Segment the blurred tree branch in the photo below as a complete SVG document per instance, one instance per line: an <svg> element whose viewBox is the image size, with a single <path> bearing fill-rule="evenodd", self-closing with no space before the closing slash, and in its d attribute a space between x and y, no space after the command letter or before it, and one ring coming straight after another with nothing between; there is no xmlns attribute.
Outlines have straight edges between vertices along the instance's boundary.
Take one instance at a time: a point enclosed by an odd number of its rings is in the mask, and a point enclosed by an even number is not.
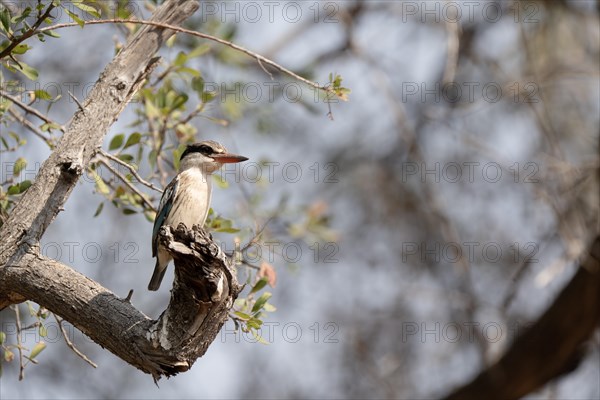
<svg viewBox="0 0 600 400"><path fill-rule="evenodd" d="M522 335L516 341L498 362L479 374L474 380L449 395L445 399L516 399L532 392L551 380L576 368L583 354L583 344L589 339L600 322L600 235L594 241L585 260L581 264L578 271L547 311Z"/></svg>

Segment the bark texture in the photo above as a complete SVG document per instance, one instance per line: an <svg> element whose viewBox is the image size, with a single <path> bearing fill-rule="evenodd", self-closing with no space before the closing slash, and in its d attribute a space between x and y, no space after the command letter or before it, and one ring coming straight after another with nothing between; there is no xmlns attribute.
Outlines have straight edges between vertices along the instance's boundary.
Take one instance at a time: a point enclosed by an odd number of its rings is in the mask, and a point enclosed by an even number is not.
<svg viewBox="0 0 600 400"><path fill-rule="evenodd" d="M203 355L225 321L239 291L231 261L202 229L195 227L190 231L181 226L175 230L163 228L159 238L174 256L176 276L170 304L158 320L152 320L131 305L94 281L65 265L39 254L39 240L63 206L78 180L101 145L110 127L157 64L156 53L173 32L154 26L146 25L140 29L105 69L50 157L44 162L33 184L23 195L0 230L0 308L30 299L66 319L96 342L130 364L151 375L156 379L188 370L197 358ZM152 21L165 24L178 25L195 12L199 6L197 0L167 0L152 16Z"/></svg>
<svg viewBox="0 0 600 400"><path fill-rule="evenodd" d="M118 297L107 289L64 264L32 252L25 253L16 264L9 264L0 268L0 281L3 287L17 288L19 294L44 306L69 321L93 340L130 364L158 379L162 376L171 376L189 369L197 358L203 355L216 336L228 317L228 313L240 289L235 276L231 261L203 230L196 225L191 232L181 225L174 231L170 228L162 228L159 238L175 259L175 281L168 307L157 320L150 319L127 301Z"/></svg>

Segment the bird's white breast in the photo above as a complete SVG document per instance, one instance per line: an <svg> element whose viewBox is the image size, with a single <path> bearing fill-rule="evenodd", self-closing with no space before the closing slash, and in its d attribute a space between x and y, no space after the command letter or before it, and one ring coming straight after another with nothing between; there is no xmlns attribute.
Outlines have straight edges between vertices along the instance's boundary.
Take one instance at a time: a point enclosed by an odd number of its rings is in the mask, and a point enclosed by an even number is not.
<svg viewBox="0 0 600 400"><path fill-rule="evenodd" d="M173 203L173 207L166 219L164 224L177 227L179 223L183 222L190 230L194 224L203 225L206 219L210 205L211 195L211 178L208 174L204 174L199 168L190 168L180 173L178 179L179 179L178 186Z"/></svg>

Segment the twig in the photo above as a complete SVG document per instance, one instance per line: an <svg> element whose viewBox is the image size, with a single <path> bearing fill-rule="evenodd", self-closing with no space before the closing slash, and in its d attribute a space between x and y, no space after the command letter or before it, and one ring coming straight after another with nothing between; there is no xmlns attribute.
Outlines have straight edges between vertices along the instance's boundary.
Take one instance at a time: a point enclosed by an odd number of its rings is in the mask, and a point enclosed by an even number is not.
<svg viewBox="0 0 600 400"><path fill-rule="evenodd" d="M47 144L51 147L53 146L50 139L44 135L42 131L33 124L22 115L17 112L11 108L9 108L8 113L16 120L23 125Z"/></svg>
<svg viewBox="0 0 600 400"><path fill-rule="evenodd" d="M13 307L15 314L15 322L17 331L16 333L17 347L19 354L20 369L19 376L20 381L24 379L24 369L25 367L23 359L23 352L21 336L22 329L21 324L19 309L19 305L18 304Z"/></svg>
<svg viewBox="0 0 600 400"><path fill-rule="evenodd" d="M136 179L142 184L153 190L157 191L157 192L161 193L164 191L147 181L142 178L135 169L135 167L128 163L109 153L102 149L100 150L101 155L127 168Z"/></svg>
<svg viewBox="0 0 600 400"><path fill-rule="evenodd" d="M85 114L85 111L82 105L76 97L68 90L69 91L67 91L69 95L76 103L81 111L81 112Z"/></svg>
<svg viewBox="0 0 600 400"><path fill-rule="evenodd" d="M259 65L264 72L269 75L271 80L273 81L274 79L274 77L272 73L266 69L266 68L262 63L260 59L257 59L257 61Z"/></svg>
<svg viewBox="0 0 600 400"><path fill-rule="evenodd" d="M93 362L84 354L76 348L69 338L67 333L62 324L63 320L53 313L53 315L58 324L62 334L68 347L77 355L85 361L90 365L95 368L97 368L97 364Z"/></svg>
<svg viewBox="0 0 600 400"><path fill-rule="evenodd" d="M60 130L64 133L65 129L63 125L58 124L47 117L35 109L22 102L17 98L4 92L5 91L0 90L0 97L4 97L12 102L20 108L29 113L34 115L43 121L49 124L54 124L58 125Z"/></svg>
<svg viewBox="0 0 600 400"><path fill-rule="evenodd" d="M295 73L288 69L261 55L229 41L207 34L198 32L173 25L144 20L126 19L106 19L102 20L85 21L85 25L124 23L129 23L154 26L167 29L216 42L234 49L256 59L259 64L264 68L263 63L270 66L279 71L309 86L327 93L333 93L335 96L335 92L329 85L322 86ZM79 26L78 23L63 23L57 24L37 30L36 33L41 33L53 30L70 27Z"/></svg>
<svg viewBox="0 0 600 400"><path fill-rule="evenodd" d="M258 270L260 270L260 267L253 264L252 264L246 260L242 259L241 258L240 262L245 265L251 268Z"/></svg>
<svg viewBox="0 0 600 400"><path fill-rule="evenodd" d="M249 248L252 244L256 243L256 239L261 235L266 228L269 223L273 220L278 212L277 210L273 215L271 215L263 225L256 233L253 237L240 251L240 253L242 253Z"/></svg>
<svg viewBox="0 0 600 400"><path fill-rule="evenodd" d="M156 211L156 209L152 203L146 197L143 193L124 176L118 171L104 158L99 158L99 162L111 171L116 176L131 190L140 197L146 206L150 209Z"/></svg>
<svg viewBox="0 0 600 400"><path fill-rule="evenodd" d="M22 331L31 329L38 328L41 326L41 322L37 321L36 321L31 324L23 328L22 327Z"/></svg>

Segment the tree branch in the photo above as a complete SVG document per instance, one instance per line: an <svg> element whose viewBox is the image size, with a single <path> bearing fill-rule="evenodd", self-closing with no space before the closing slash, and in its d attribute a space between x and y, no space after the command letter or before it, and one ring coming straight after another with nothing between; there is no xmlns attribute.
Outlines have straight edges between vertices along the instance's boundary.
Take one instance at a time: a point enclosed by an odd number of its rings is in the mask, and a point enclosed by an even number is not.
<svg viewBox="0 0 600 400"><path fill-rule="evenodd" d="M303 77L267 58L232 42L207 34L152 20L122 19L106 19L102 20L95 20L85 21L85 25L104 24L111 24L123 23L140 24L148 26L162 27L177 32L213 41L231 48L243 53L257 60L260 67L273 79L273 75L265 69L264 65L268 65L276 70L289 76L311 87L337 96L335 91L330 85L321 85ZM79 26L78 23L60 23L40 29L36 32L40 33L68 27L72 27Z"/></svg>
<svg viewBox="0 0 600 400"><path fill-rule="evenodd" d="M447 400L493 399L517 399L535 390L551 380L576 368L582 355L582 346L590 337L600 322L600 235L592 245L588 255L571 281L563 290L552 305L523 335L519 337L502 358L495 364L479 374L473 381L446 397Z"/></svg>
<svg viewBox="0 0 600 400"><path fill-rule="evenodd" d="M143 179L136 170L134 166L124 161L104 150L100 149L101 155L127 168L134 177L139 182L145 186L162 194L163 190L157 187L150 182Z"/></svg>
<svg viewBox="0 0 600 400"><path fill-rule="evenodd" d="M172 255L175 261L175 278L169 306L157 320L150 319L125 300L118 297L96 282L63 264L34 252L28 252L17 262L0 267L0 281L9 293L15 292L42 305L52 312L61 315L93 340L133 366L153 376L155 380L189 370L197 358L201 357L215 338L228 317L229 312L241 288L238 284L232 262L206 232L196 226L189 232L182 223L176 230L164 227L160 233L160 240Z"/></svg>
<svg viewBox="0 0 600 400"><path fill-rule="evenodd" d="M9 100L14 104L26 112L34 115L46 123L50 124L55 122L34 108L20 101L17 97L13 96L2 90L0 90L0 97L3 97ZM59 129L63 132L65 132L65 128L59 125Z"/></svg>

